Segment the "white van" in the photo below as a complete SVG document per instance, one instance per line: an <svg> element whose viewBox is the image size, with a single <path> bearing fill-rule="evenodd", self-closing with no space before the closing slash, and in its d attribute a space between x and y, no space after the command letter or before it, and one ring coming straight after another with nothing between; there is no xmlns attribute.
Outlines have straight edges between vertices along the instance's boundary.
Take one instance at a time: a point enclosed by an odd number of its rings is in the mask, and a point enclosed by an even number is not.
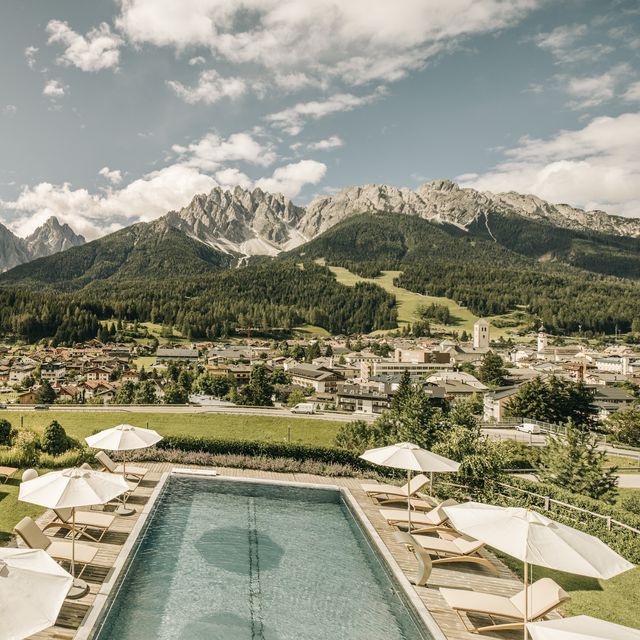
<svg viewBox="0 0 640 640"><path fill-rule="evenodd" d="M536 424L528 422L524 422L515 426L516 430L526 433L535 434L539 434L541 431L540 426Z"/></svg>
<svg viewBox="0 0 640 640"><path fill-rule="evenodd" d="M292 413L303 414L315 414L315 408L314 403L299 403L290 409Z"/></svg>

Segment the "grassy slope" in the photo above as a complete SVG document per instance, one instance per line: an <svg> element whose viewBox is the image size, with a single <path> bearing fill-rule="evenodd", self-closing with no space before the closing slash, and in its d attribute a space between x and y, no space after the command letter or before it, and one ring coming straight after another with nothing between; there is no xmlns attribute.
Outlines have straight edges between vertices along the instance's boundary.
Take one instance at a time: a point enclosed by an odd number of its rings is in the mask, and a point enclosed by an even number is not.
<svg viewBox="0 0 640 640"><path fill-rule="evenodd" d="M0 484L0 546L7 544L10 538L13 526L25 516L37 517L44 509L38 506L18 501L19 479L20 471L14 478L6 483Z"/></svg>
<svg viewBox="0 0 640 640"><path fill-rule="evenodd" d="M359 282L370 282L378 285L396 297L398 305L398 317L400 325L414 322L419 319L416 311L420 305L427 305L433 303L448 307L456 323L447 327L440 327L446 329L453 329L459 331L465 330L470 334L473 330L473 325L479 318L472 313L468 308L462 307L449 298L422 295L394 285L393 280L400 275L401 271L383 271L381 276L374 279L363 278L342 267L330 266L330 270L334 273L338 282L347 286L354 286ZM505 336L513 330L498 328L492 325L491 331L492 337ZM493 318L486 318L490 323ZM498 316L503 319L509 316Z"/></svg>
<svg viewBox="0 0 640 640"><path fill-rule="evenodd" d="M550 577L562 587L571 596L571 600L561 608L562 612L567 615L589 615L616 623L632 627L640 628L640 567L634 569L608 580L598 580L555 571L539 567L533 567L533 581L545 577ZM501 554L501 559L522 578L522 563Z"/></svg>

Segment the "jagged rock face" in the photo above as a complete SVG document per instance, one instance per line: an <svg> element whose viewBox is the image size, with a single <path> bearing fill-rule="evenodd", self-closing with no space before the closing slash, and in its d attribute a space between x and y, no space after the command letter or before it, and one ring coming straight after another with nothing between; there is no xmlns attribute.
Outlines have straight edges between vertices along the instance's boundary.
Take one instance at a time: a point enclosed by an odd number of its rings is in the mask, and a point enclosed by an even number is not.
<svg viewBox="0 0 640 640"><path fill-rule="evenodd" d="M27 262L30 258L28 254L25 241L15 235L6 227L0 224L0 271L5 271L25 262Z"/></svg>
<svg viewBox="0 0 640 640"><path fill-rule="evenodd" d="M178 212L172 211L165 216L165 220L188 235L225 252L243 255L275 255L284 249L296 246L308 240L297 231L297 226L304 213L304 209L295 205L287 198L280 194L265 193L259 188L249 191L236 187L233 192L215 188L208 195L202 194L196 196L189 205Z"/></svg>
<svg viewBox="0 0 640 640"><path fill-rule="evenodd" d="M51 217L41 226L36 229L31 235L24 239L17 236L4 226L0 224L0 272L6 271L16 266L41 257L45 257L74 246L78 246L85 243L84 237L78 235L66 224L61 225L56 217Z"/></svg>
<svg viewBox="0 0 640 640"><path fill-rule="evenodd" d="M281 251L291 249L313 238L350 216L370 212L390 212L418 216L429 221L450 224L466 229L479 218L491 213L511 214L533 219L545 220L556 226L574 229L592 229L611 234L640 236L640 220L615 217L599 211L586 212L563 204L553 205L534 196L512 193L493 194L460 187L450 180L437 180L420 186L416 191L384 185L369 185L347 188L334 195L317 198L305 208L297 206L281 194L268 194L259 189L247 191L237 187L232 192L216 188L209 194L197 195L188 206L177 212L171 212L164 217L168 224L209 245L229 253L241 255L275 255Z"/></svg>
<svg viewBox="0 0 640 640"><path fill-rule="evenodd" d="M43 225L39 227L29 236L25 240L27 251L31 260L42 257L48 256L75 246L79 246L85 243L85 238L75 233L68 224L60 224L56 217L50 217Z"/></svg>

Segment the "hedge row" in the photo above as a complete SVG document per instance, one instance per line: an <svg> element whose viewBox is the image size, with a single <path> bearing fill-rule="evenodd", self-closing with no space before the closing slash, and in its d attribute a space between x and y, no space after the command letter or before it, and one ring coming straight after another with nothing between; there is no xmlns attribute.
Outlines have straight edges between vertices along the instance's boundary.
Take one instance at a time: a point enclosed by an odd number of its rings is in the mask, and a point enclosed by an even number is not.
<svg viewBox="0 0 640 640"><path fill-rule="evenodd" d="M313 461L328 464L347 465L357 470L366 471L374 470L385 475L394 475L393 470L387 470L382 467L374 466L361 459L351 451L342 448L306 445L302 444L281 442L248 441L206 438L187 436L167 436L156 446L160 449L172 449L188 452L201 452L220 455L230 455L253 456L276 458L287 458L299 461Z"/></svg>

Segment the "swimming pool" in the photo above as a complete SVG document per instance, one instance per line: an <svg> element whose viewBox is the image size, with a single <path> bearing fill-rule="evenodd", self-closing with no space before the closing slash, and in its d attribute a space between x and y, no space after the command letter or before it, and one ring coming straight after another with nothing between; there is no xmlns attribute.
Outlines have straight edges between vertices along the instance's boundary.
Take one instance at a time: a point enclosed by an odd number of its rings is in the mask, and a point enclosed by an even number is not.
<svg viewBox="0 0 640 640"><path fill-rule="evenodd" d="M309 640L428 640L432 638L377 553L338 490L295 487L277 484L170 476L96 637L100 640L202 639Z"/></svg>

